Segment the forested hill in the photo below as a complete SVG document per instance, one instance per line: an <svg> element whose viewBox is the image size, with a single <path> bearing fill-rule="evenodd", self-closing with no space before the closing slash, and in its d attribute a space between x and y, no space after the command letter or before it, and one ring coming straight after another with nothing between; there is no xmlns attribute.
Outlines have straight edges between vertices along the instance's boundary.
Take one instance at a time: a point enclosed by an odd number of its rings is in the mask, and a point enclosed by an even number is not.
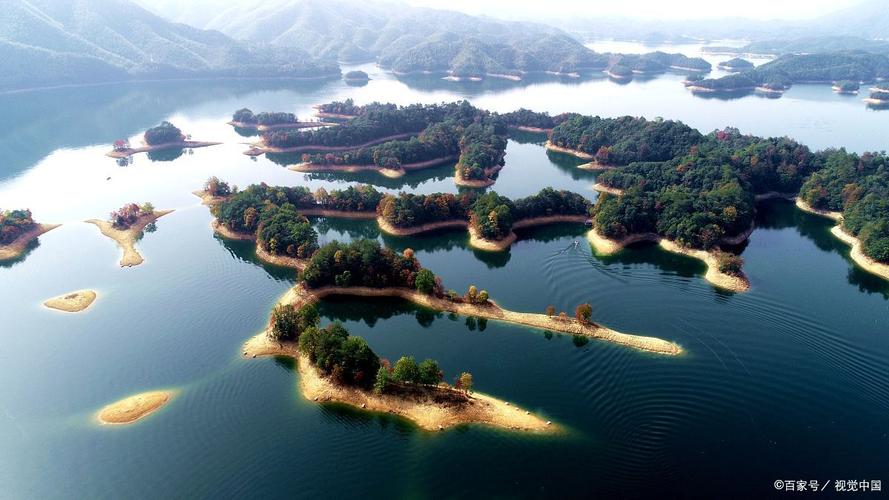
<svg viewBox="0 0 889 500"><path fill-rule="evenodd" d="M830 83L843 80L858 82L871 82L889 77L889 56L858 51L843 51L826 53L791 55L785 55L744 73L695 82L697 86L717 91L728 90L751 90L757 86L766 86L777 89L784 89L795 83Z"/></svg>
<svg viewBox="0 0 889 500"><path fill-rule="evenodd" d="M244 0L236 6L225 9L212 19L170 0L158 0L151 7L171 18L218 30L235 38L301 48L318 57L346 62L378 61L382 67L401 73L425 71L468 77L496 74L516 76L526 72L548 72L570 73L604 70L611 62L607 55L595 53L560 29L536 23L510 22L449 11L414 7L401 3L380 1L330 0ZM675 62L665 65L656 62L659 70L681 65ZM689 66L705 65L705 71L710 66L702 60L694 60ZM670 63L672 55L658 58Z"/></svg>
<svg viewBox="0 0 889 500"><path fill-rule="evenodd" d="M127 0L0 0L0 90L5 90L65 84L93 83L134 79L156 79L202 77L291 77L335 75L340 71L334 63L318 61L303 51L263 46L236 41L222 33L197 29L185 25L172 23Z"/></svg>

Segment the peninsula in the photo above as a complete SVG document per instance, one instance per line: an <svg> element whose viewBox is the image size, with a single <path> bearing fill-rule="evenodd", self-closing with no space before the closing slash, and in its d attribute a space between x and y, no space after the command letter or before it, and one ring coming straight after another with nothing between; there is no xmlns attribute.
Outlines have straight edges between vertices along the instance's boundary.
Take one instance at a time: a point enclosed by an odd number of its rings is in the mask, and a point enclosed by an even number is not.
<svg viewBox="0 0 889 500"><path fill-rule="evenodd" d="M334 126L338 124L318 121L300 121L293 113L279 112L262 112L255 114L249 108L242 108L235 112L228 124L241 129L255 130L259 132L263 132L272 130L287 129L315 128L319 127Z"/></svg>
<svg viewBox="0 0 889 500"><path fill-rule="evenodd" d="M127 140L119 140L114 142L113 149L105 155L114 158L125 158L138 153L175 149L191 149L212 146L222 144L218 142L210 142L192 141L176 127L169 122L164 121L159 125L146 131L143 137L143 146L132 147Z"/></svg>
<svg viewBox="0 0 889 500"><path fill-rule="evenodd" d="M0 210L0 261L15 259L24 254L30 243L47 232L60 226L56 224L40 224L35 221L30 210L22 209L18 210Z"/></svg>
<svg viewBox="0 0 889 500"><path fill-rule="evenodd" d="M499 251L507 250L517 238L513 230L552 224L586 224L589 220L590 202L579 194L545 188L535 195L513 201L492 192L480 196L472 190L457 195L450 193L384 195L369 185L351 186L344 190L327 191L322 188L313 193L304 187L273 187L263 184L250 186L234 194L227 184L212 177L205 185L204 191L196 192L210 207L216 219L213 230L225 238L258 241L257 256L266 262L299 269L317 247L317 235L308 223L305 216L363 219L376 219L381 231L397 236L406 236L454 228L467 228L470 234L470 245L480 250Z"/></svg>
<svg viewBox="0 0 889 500"><path fill-rule="evenodd" d="M146 227L165 215L173 212L173 210L156 210L149 202L140 206L134 203L130 203L111 213L109 220L102 220L92 219L85 222L98 226L102 234L114 240L123 251L123 255L120 262L120 267L130 267L139 265L144 262L144 259L135 248L135 244L141 237Z"/></svg>
<svg viewBox="0 0 889 500"><path fill-rule="evenodd" d="M443 384L441 372L435 361L428 360L418 365L410 358L401 358L393 366L377 357L363 339L352 336L337 322L321 330L314 304L328 296L341 295L364 297L397 297L431 309L600 339L662 355L680 355L683 349L674 343L655 338L624 334L592 322L588 305L579 306L576 319L566 315L519 313L503 309L489 299L488 293L473 286L461 297L452 291L445 293L439 277L421 266L410 249L398 254L371 240L358 240L348 244L333 242L316 251L300 275L300 282L285 294L274 308L266 330L245 343L242 354L249 357L283 355L293 357L300 364L301 386L304 396L312 400L344 403L363 409L392 413L410 419L425 429L441 429L463 423L478 423L525 431L551 431L556 428L544 420L491 397L471 394L472 377L464 372L453 387Z"/></svg>

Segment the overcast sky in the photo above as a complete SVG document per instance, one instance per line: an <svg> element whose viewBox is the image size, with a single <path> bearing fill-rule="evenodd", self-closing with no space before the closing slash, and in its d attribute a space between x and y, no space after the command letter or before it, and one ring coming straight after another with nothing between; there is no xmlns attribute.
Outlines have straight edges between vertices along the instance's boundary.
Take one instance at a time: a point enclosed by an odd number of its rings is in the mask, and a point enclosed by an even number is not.
<svg viewBox="0 0 889 500"><path fill-rule="evenodd" d="M532 19L540 16L540 8L547 8L552 17L570 17L573 12L584 18L593 18L597 15L612 16L644 17L651 20L664 19L676 20L702 18L744 17L754 19L808 19L857 4L862 0L746 0L738 1L716 0L559 0L537 1L515 0L406 0L411 4L430 7L464 11L473 14L486 14L497 17L501 16Z"/></svg>

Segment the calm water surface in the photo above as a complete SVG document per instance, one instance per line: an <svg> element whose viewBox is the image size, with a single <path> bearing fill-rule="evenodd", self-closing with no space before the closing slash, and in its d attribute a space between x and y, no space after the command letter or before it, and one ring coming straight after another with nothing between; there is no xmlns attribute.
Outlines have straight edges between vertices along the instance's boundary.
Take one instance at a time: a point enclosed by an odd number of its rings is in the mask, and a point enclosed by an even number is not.
<svg viewBox="0 0 889 500"><path fill-rule="evenodd" d="M95 87L0 96L0 109L18 125L0 136L0 207L30 207L40 221L65 223L43 237L24 259L0 264L0 498L230 497L380 497L677 495L711 497L716 488L749 497L770 495L774 479L889 479L889 285L855 268L844 245L829 235L830 224L779 201L760 206L757 229L743 251L752 290L737 295L719 292L704 281L702 264L643 245L609 258L594 257L580 228L568 226L526 231L508 253L492 255L471 250L462 231L417 238L382 237L372 222L315 219L322 241L374 238L397 250L409 247L454 290L477 284L511 309L541 311L549 304L570 312L579 302L591 302L596 320L619 330L671 339L689 352L672 360L598 342L578 346L568 336L426 311L398 301L331 300L322 304L323 321L340 320L390 360L405 354L439 359L449 380L463 370L473 371L478 389L541 413L570 430L564 437L528 436L473 426L438 434L421 432L402 420L305 402L297 392L298 375L288 360L241 360L240 343L262 329L272 303L295 282L292 271L259 263L250 244L221 240L208 228L212 217L191 193L211 174L244 187L252 182L334 188L367 181L386 191L455 192L450 164L393 181L379 176L299 175L264 157L254 161L241 154L246 140L224 124L234 109L289 110L307 116L313 104L352 96L357 101L436 102L463 98L499 112L517 108L680 119L705 131L730 124L755 134L791 136L814 147L843 146L856 151L885 148L889 112L875 112L822 86L797 86L777 101L750 96L730 101L697 98L686 92L676 74L621 86L603 79L579 81L544 80L519 86L503 82L457 85L430 79L399 81L369 66L373 80L364 88L328 83L208 82ZM540 136L527 135L510 140L506 166L493 189L512 197L528 195L547 185L574 190L594 199L594 174L575 169L577 160L544 152ZM102 216L130 200L176 209L138 244L147 262L133 269L119 269L116 245L81 220ZM135 136L165 118L197 138L227 142L162 162L140 155L123 168L103 154L115 138ZM96 409L132 393L159 388L179 389L179 396L162 411L131 427L107 428L93 423ZM93 308L79 315L63 315L40 308L47 297L85 287L101 294Z"/></svg>

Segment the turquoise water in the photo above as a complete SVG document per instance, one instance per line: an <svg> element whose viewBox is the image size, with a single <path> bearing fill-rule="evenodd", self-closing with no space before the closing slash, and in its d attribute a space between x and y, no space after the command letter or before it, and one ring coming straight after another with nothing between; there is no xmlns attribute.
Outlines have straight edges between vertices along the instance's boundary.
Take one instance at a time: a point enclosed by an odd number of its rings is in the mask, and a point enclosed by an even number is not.
<svg viewBox="0 0 889 500"><path fill-rule="evenodd" d="M209 212L191 193L211 174L244 187L253 182L335 188L362 181L386 190L456 191L448 164L394 181L378 176L323 176L291 172L264 157L254 161L241 154L246 140L224 124L234 109L286 110L307 116L312 104L348 97L403 103L469 99L476 105L504 112L516 108L675 117L703 130L732 124L751 134L789 135L815 147L844 146L857 151L885 148L887 114L873 111L822 86L796 86L778 101L751 97L728 101L695 98L683 89L678 74L620 86L606 80L574 81L544 80L522 86L501 82L457 85L428 79L399 81L369 66L372 82L361 88L338 83L198 82L92 87L0 96L0 109L18 125L0 137L0 207L30 207L40 221L65 224L42 237L24 259L0 264L0 381L0 498L312 496L433 497L472 496L712 496L715 487L747 497L769 495L774 479L884 478L889 455L889 284L855 268L844 245L829 235L830 222L800 212L784 201L761 205L757 229L742 252L753 288L746 294L721 293L704 281L702 264L643 245L609 258L594 257L579 227L549 227L524 232L508 254L488 254L470 249L461 230L417 238L382 237L373 222L313 219L323 241L371 237L395 249L414 248L421 262L442 276L447 287L462 290L475 283L508 309L542 311L548 304L570 312L580 301L593 304L593 318L618 330L674 340L687 350L685 357L663 358L596 341L577 347L570 337L425 311L395 300L332 300L322 304L323 321L342 320L384 357L438 358L449 380L465 369L473 372L478 389L542 414L569 429L564 436L542 438L472 426L441 433L424 433L403 420L302 400L293 364L278 359L243 360L240 343L262 329L274 301L294 283L293 271L259 263L249 243L224 241L211 233ZM577 160L544 152L541 136L523 135L509 141L506 166L493 189L512 197L528 195L547 185L574 190L594 200L594 174L575 169ZM158 208L175 208L138 245L147 262L133 269L119 269L116 246L83 219L101 217L128 201L151 201ZM103 154L112 140L136 135L167 118L197 139L226 141L164 162L140 156L123 168ZM107 428L94 424L94 411L132 393L161 388L179 389L179 396L158 413L130 427ZM39 305L46 298L84 287L100 292L94 307L76 316L50 312Z"/></svg>

